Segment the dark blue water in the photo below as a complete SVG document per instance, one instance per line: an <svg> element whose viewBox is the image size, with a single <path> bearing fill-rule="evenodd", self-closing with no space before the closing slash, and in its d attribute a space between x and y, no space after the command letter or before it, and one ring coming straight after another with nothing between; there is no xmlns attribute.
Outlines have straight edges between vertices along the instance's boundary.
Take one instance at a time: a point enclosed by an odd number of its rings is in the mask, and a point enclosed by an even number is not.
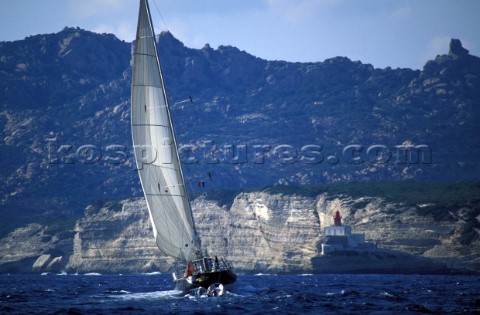
<svg viewBox="0 0 480 315"><path fill-rule="evenodd" d="M480 276L364 275L240 275L236 284L222 297L212 298L199 294L177 295L172 289L171 275L149 275L0 275L0 313L19 314L111 314L192 314L317 314L358 313L362 314L409 313L439 313L443 314L462 313L467 314L480 313Z"/></svg>

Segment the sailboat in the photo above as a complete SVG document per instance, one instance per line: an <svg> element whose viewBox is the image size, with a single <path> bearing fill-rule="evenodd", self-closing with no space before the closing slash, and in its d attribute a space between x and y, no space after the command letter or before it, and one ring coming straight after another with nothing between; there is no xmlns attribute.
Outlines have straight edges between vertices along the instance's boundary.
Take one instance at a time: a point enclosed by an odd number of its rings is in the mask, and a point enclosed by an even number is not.
<svg viewBox="0 0 480 315"><path fill-rule="evenodd" d="M188 196L181 164L178 153L176 140L169 108L168 100L157 50L157 44L149 7L147 0L140 0L140 5L137 30L133 56L131 100L131 127L136 163L150 218L157 247L165 254L185 263L185 267L181 269L173 268L173 279L176 289L185 292L202 287L214 293L223 293L223 286L236 282L236 276L230 264L224 258L211 257L202 251L200 238L197 233L191 207Z"/></svg>

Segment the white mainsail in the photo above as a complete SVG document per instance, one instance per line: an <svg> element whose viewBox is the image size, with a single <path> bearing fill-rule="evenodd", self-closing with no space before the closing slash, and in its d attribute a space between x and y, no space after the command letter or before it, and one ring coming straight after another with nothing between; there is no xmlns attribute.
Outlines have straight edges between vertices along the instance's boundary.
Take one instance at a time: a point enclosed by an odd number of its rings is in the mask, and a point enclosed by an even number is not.
<svg viewBox="0 0 480 315"><path fill-rule="evenodd" d="M190 205L187 196L168 105L166 93L159 61L151 17L147 0L141 0L132 69L131 119L132 135L136 162L152 225L156 242L160 250L170 256L189 261L195 259L195 254L200 246L198 237L196 233Z"/></svg>

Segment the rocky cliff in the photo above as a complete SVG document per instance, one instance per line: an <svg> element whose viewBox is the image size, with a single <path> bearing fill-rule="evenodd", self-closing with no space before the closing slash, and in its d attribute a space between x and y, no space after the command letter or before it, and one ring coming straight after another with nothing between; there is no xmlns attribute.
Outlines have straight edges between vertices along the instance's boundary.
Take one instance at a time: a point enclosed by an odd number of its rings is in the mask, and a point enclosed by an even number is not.
<svg viewBox="0 0 480 315"><path fill-rule="evenodd" d="M267 193L255 192L253 193L242 193L235 198L231 207L220 207L218 203L201 198L197 199L193 204L196 210L195 217L203 245L212 253L219 253L231 260L236 268L250 271L255 270L273 272L298 272L311 270L311 258L316 255L316 243L320 234L321 226L315 203L315 199L296 196L272 195Z"/></svg>
<svg viewBox="0 0 480 315"><path fill-rule="evenodd" d="M7 236L0 240L0 272L21 272L19 273L28 272L59 271L63 270L68 261L69 257L73 252L73 231L68 229L59 231L53 230L48 226L39 224L29 224L14 231Z"/></svg>
<svg viewBox="0 0 480 315"><path fill-rule="evenodd" d="M463 223L460 210L455 220L434 220L431 215L419 216L417 209L428 205L408 205L390 202L383 198L375 197L354 197L343 194L323 193L312 197L263 191L238 194L230 204L208 199L202 196L194 200L192 204L199 234L203 244L209 253L226 257L239 272L293 272L298 273L309 272L388 272L423 273L480 271L480 241L478 237L465 246L460 241ZM91 205L87 208L85 216L77 221L71 233L49 231L47 227L36 224L17 229L0 241L0 272L41 272L50 271L124 273L157 271L168 272L175 261L162 255L155 246L145 204L143 199L124 200L114 206L97 208ZM320 255L323 227L333 223L333 214L337 209L342 213L345 224L351 225L355 233L365 233L367 239L376 243L379 249L375 251L345 253L327 256Z"/></svg>
<svg viewBox="0 0 480 315"><path fill-rule="evenodd" d="M78 272L87 272L92 271L110 273L128 273L158 271L166 271L167 266L172 264L173 260L161 255L155 243L144 200L138 200L124 201L121 206L115 209L109 208L93 209L88 207L86 216L76 222L75 229L75 235L73 241L73 253L69 258L66 269Z"/></svg>

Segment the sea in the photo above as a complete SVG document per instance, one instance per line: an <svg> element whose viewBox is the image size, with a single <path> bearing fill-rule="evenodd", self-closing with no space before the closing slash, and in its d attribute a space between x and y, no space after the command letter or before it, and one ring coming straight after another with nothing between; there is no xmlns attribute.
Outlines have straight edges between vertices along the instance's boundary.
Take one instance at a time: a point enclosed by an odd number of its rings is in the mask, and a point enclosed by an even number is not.
<svg viewBox="0 0 480 315"><path fill-rule="evenodd" d="M171 275L158 273L133 275L69 274L57 274L29 275L0 275L0 314L400 314L430 313L435 314L480 314L480 276L428 275L314 275L310 274L292 275L258 274L254 275L239 275L237 282L220 297L208 297L202 289L185 295L173 290Z"/></svg>

